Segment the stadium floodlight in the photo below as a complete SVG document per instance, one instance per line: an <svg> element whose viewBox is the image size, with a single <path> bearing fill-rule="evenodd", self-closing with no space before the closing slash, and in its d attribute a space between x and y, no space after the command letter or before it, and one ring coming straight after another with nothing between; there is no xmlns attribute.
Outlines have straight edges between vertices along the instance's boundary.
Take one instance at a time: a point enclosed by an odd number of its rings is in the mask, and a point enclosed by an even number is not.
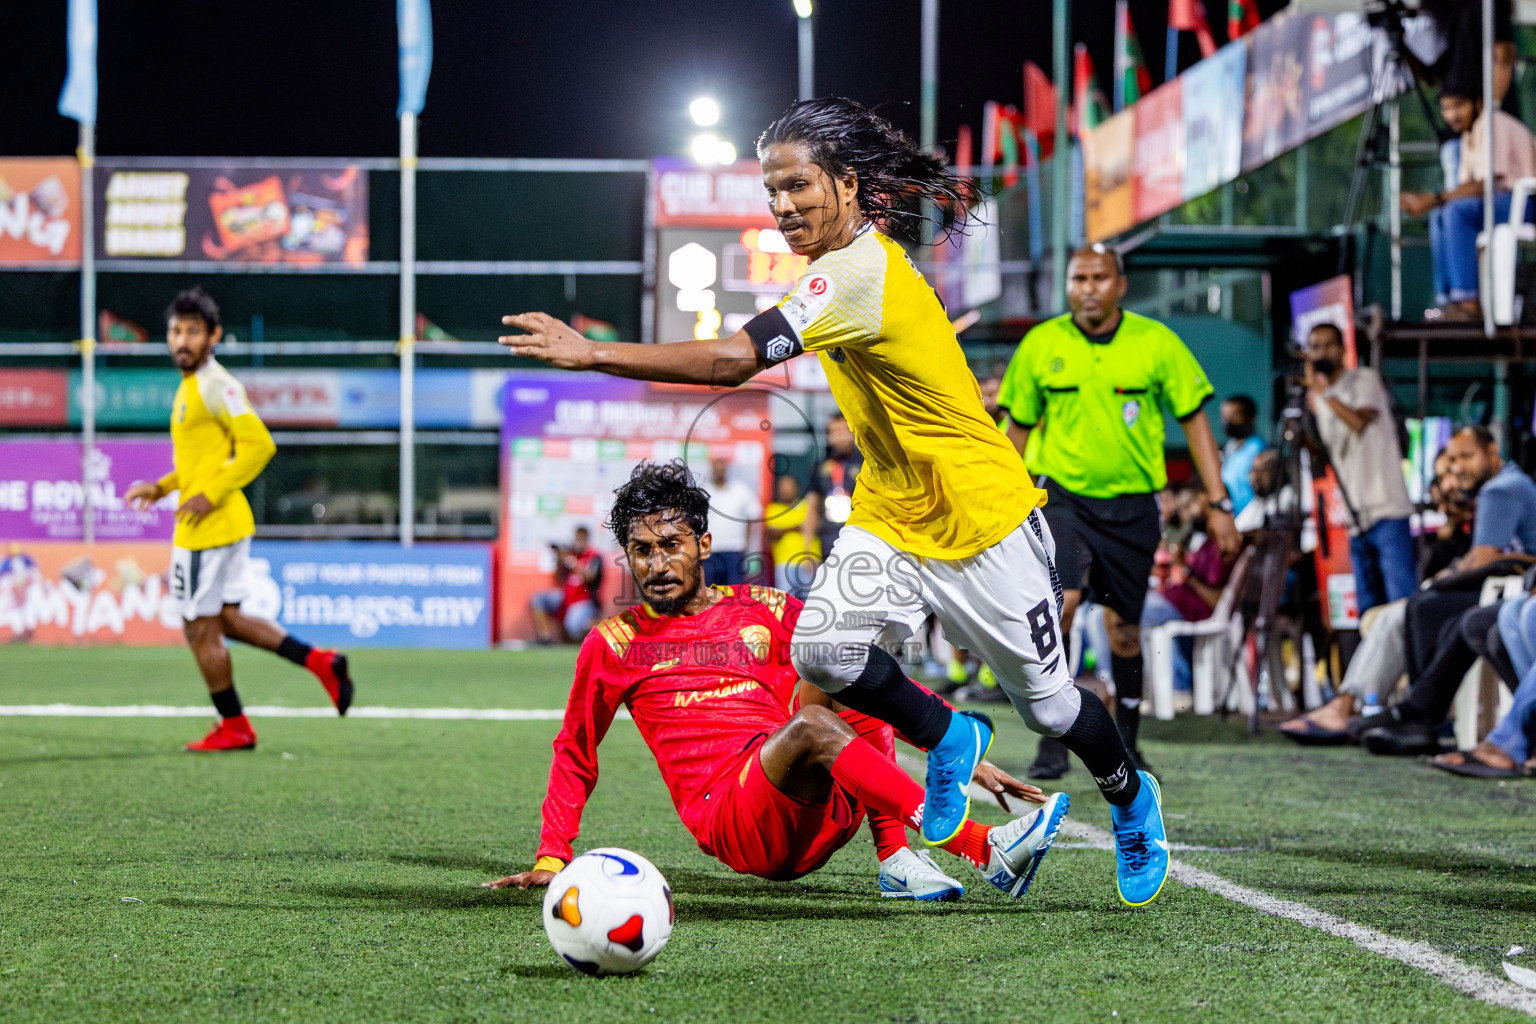
<svg viewBox="0 0 1536 1024"><path fill-rule="evenodd" d="M812 4L811 0L793 0L793 5L797 16L801 19L810 19L812 12Z"/></svg>
<svg viewBox="0 0 1536 1024"><path fill-rule="evenodd" d="M719 122L721 114L719 104L711 97L700 97L693 100L689 105L689 114L694 123L701 127L713 126Z"/></svg>
<svg viewBox="0 0 1536 1024"><path fill-rule="evenodd" d="M704 165L716 164L721 141L715 134L706 132L695 136L690 143L690 152L695 162Z"/></svg>
<svg viewBox="0 0 1536 1024"><path fill-rule="evenodd" d="M732 143L721 139L716 148L716 159L719 164L723 166L727 166L732 164L736 161L737 153L736 149Z"/></svg>

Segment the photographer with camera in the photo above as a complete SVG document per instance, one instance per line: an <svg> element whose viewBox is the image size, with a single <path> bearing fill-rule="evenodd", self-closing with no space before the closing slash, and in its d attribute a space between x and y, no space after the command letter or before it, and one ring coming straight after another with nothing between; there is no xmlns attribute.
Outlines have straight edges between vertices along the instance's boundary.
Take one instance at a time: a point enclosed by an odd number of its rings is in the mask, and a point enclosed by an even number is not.
<svg viewBox="0 0 1536 1024"><path fill-rule="evenodd" d="M590 545L590 531L583 525L575 529L572 543L568 548L554 543L549 546L555 553L554 587L535 593L530 603L538 644L580 643L599 616L599 590L603 565L601 556Z"/></svg>
<svg viewBox="0 0 1536 1024"><path fill-rule="evenodd" d="M1364 367L1345 369L1343 334L1336 325L1323 322L1309 332L1306 349L1307 408L1316 418L1318 433L1333 466L1348 515L1347 525L1359 612L1409 596L1417 587L1416 557L1408 520L1414 510L1402 472L1402 453L1386 387L1378 371Z"/></svg>

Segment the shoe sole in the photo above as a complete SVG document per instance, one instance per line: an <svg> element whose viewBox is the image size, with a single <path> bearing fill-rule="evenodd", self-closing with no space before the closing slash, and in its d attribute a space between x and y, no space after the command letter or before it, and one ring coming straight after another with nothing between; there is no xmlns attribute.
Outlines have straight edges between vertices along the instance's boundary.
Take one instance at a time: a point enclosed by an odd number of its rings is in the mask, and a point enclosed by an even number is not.
<svg viewBox="0 0 1536 1024"><path fill-rule="evenodd" d="M1157 888L1147 899L1140 902L1132 902L1125 897L1119 886L1117 878L1117 892L1124 903L1130 907L1139 907L1148 905L1155 900L1166 883L1170 873L1171 861L1171 856ZM1158 818L1160 823L1163 823L1160 789L1157 779L1149 774L1149 780L1152 784ZM1163 827L1164 839L1166 843L1166 828L1165 823Z"/></svg>
<svg viewBox="0 0 1536 1024"><path fill-rule="evenodd" d="M1027 871L1009 894L1014 898L1020 898L1025 895L1042 861L1051 848L1070 809L1070 797L1066 794L1062 794L1046 825L1046 829L1042 844L1035 852Z"/></svg>
<svg viewBox="0 0 1536 1024"><path fill-rule="evenodd" d="M883 898L910 899L921 902L950 902L957 901L963 896L964 888L943 890L937 893L922 895L915 894L909 891L905 892L894 892L882 890L879 895Z"/></svg>
<svg viewBox="0 0 1536 1024"><path fill-rule="evenodd" d="M338 697L336 704L339 716L344 717L352 702L354 693L354 686L349 673L347 656L339 653L332 662L332 669L338 680Z"/></svg>
<svg viewBox="0 0 1536 1024"><path fill-rule="evenodd" d="M968 819L971 806L971 799L969 790L970 780L965 783L965 800L963 814L950 834L940 839L929 839L924 830L921 834L925 844L934 847L940 847L954 839ZM988 730L987 741L977 760L977 765L986 758L995 739L995 729L989 717L979 713L962 711L957 713L981 722ZM925 815L925 825L928 820ZM973 765L972 776L975 769Z"/></svg>
<svg viewBox="0 0 1536 1024"><path fill-rule="evenodd" d="M217 753L254 750L256 746L256 742L248 745L236 747L206 748L195 747L188 745L184 745L184 751L191 753Z"/></svg>

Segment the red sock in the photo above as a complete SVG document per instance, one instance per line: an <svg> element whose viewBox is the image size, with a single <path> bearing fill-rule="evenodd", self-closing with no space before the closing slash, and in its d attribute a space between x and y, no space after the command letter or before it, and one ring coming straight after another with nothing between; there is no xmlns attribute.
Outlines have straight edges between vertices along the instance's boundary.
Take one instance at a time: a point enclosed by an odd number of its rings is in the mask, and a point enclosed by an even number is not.
<svg viewBox="0 0 1536 1024"><path fill-rule="evenodd" d="M963 822L959 833L949 842L941 847L948 852L967 860L976 867L984 869L989 862L990 854L987 838L990 828L968 819Z"/></svg>
<svg viewBox="0 0 1536 1024"><path fill-rule="evenodd" d="M868 816L869 827L872 834L878 860L883 861L903 849L908 848L906 829L902 822L878 810L870 809Z"/></svg>
<svg viewBox="0 0 1536 1024"><path fill-rule="evenodd" d="M840 753L831 767L833 778L855 796L858 802L892 817L905 826L915 829L920 828L920 816L925 791L891 760L862 738L854 738Z"/></svg>

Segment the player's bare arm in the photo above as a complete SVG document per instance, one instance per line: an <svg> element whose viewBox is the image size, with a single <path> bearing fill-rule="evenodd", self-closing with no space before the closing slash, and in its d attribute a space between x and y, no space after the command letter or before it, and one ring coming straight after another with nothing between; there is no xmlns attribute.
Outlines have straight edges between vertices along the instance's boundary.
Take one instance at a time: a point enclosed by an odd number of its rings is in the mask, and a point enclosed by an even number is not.
<svg viewBox="0 0 1536 1024"><path fill-rule="evenodd" d="M1221 480L1219 450L1205 409L1198 409L1195 413L1181 421L1189 443L1191 455L1213 505L1208 514L1207 521L1210 534L1218 544L1223 556L1229 559L1235 557L1242 547L1242 537L1235 527L1232 514L1217 507L1213 503L1229 500L1226 490Z"/></svg>
<svg viewBox="0 0 1536 1024"><path fill-rule="evenodd" d="M505 316L502 323L527 333L501 336L498 341L517 356L533 358L556 368L570 370L593 370L621 377L667 383L701 384L733 387L750 379L766 367L745 330L723 339L694 340L656 346L611 342L592 342L561 321L540 311Z"/></svg>
<svg viewBox="0 0 1536 1024"><path fill-rule="evenodd" d="M143 512L166 495L157 482L137 482L130 486L123 497L125 501L130 507Z"/></svg>

